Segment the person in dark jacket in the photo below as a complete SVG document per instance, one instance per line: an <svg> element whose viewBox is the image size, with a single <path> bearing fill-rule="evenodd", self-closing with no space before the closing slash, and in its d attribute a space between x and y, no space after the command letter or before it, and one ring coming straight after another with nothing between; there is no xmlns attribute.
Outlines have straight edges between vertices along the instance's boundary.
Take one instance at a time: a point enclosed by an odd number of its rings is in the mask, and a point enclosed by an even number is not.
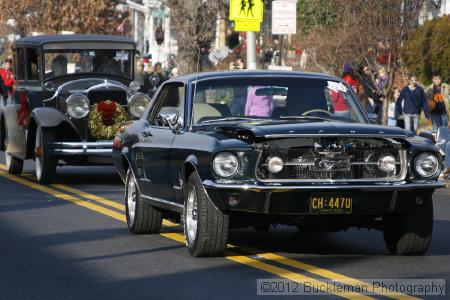
<svg viewBox="0 0 450 300"><path fill-rule="evenodd" d="M415 133L417 133L419 118L422 111L424 112L426 118L429 120L430 116L426 97L425 92L423 88L417 84L417 77L415 74L411 74L408 76L409 80L409 85L404 87L401 92L398 100L396 103L396 115L402 114L404 118L405 129L410 130Z"/></svg>
<svg viewBox="0 0 450 300"><path fill-rule="evenodd" d="M162 83L168 79L168 76L163 72L162 65L160 62L156 62L154 66L153 73L152 73L144 78L144 88L151 97L154 95L156 91Z"/></svg>

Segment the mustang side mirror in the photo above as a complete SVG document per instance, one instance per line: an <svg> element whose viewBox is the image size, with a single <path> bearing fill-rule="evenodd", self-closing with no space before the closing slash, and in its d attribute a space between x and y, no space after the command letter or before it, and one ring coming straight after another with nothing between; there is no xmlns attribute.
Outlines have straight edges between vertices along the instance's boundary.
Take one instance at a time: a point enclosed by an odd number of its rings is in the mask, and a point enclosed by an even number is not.
<svg viewBox="0 0 450 300"><path fill-rule="evenodd" d="M378 116L375 114L369 113L368 115L369 119L372 124L378 124Z"/></svg>
<svg viewBox="0 0 450 300"><path fill-rule="evenodd" d="M159 118L161 119L163 124L169 126L169 127L172 131L177 132L179 128L178 127L177 120L178 122L178 115L175 113L172 112L168 113L161 113L159 114Z"/></svg>

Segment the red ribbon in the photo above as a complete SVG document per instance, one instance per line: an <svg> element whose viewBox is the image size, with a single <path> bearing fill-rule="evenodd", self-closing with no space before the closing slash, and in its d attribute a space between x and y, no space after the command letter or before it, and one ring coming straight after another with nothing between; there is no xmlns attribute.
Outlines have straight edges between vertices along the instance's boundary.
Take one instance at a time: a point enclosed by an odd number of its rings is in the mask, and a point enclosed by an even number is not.
<svg viewBox="0 0 450 300"><path fill-rule="evenodd" d="M116 111L116 103L113 101L107 100L105 101L100 101L97 106L97 111L101 114L103 123L108 126L110 126L114 124L114 115Z"/></svg>
<svg viewBox="0 0 450 300"><path fill-rule="evenodd" d="M30 115L30 113L27 107L27 98L26 93L22 91L22 92L19 93L20 107L18 111L17 112L17 124L21 126L25 126L28 124L28 120Z"/></svg>

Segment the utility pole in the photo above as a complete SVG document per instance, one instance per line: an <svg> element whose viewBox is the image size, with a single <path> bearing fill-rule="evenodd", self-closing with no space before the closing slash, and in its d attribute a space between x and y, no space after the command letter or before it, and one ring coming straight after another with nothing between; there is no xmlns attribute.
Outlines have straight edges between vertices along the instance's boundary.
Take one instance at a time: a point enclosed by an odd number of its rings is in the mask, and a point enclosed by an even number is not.
<svg viewBox="0 0 450 300"><path fill-rule="evenodd" d="M247 60L247 69L249 70L253 70L257 69L256 56L256 33L249 30L246 34L246 40Z"/></svg>

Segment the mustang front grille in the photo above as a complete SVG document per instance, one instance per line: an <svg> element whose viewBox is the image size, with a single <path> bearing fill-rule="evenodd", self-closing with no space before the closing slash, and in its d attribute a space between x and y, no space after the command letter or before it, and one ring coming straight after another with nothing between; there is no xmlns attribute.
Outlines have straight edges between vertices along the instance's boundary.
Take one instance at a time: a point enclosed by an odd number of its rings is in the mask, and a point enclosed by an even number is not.
<svg viewBox="0 0 450 300"><path fill-rule="evenodd" d="M400 144L393 141L362 139L347 139L315 138L302 140L299 146L295 146L293 142L272 142L259 145L261 150L261 155L257 169L257 178L263 181L291 181L314 182L355 181L400 181L405 179L407 170L406 151L400 148ZM396 162L394 170L384 172L379 166L379 159L387 155L394 156ZM268 172L267 161L274 156L280 157L284 163L283 169L278 173Z"/></svg>

